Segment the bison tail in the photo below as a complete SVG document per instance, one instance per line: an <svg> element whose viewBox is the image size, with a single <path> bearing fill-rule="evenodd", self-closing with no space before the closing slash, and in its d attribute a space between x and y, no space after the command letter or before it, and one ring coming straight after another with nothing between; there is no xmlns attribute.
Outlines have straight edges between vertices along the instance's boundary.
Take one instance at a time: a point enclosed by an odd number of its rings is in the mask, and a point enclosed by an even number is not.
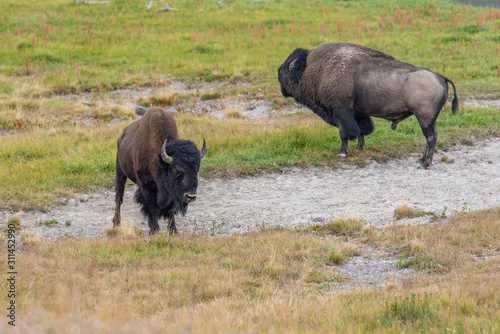
<svg viewBox="0 0 500 334"><path fill-rule="evenodd" d="M446 82L451 84L453 88L454 92L454 98L452 101L452 113L455 114L458 109L458 99L455 86L453 82L449 79L443 76Z"/></svg>

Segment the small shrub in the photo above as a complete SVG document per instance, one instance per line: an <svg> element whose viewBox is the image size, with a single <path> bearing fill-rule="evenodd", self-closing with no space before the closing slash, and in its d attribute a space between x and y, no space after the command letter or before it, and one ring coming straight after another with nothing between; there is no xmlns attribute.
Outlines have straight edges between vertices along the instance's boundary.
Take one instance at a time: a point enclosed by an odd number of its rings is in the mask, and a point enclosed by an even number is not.
<svg viewBox="0 0 500 334"><path fill-rule="evenodd" d="M351 235L361 231L363 227L362 223L359 219L355 218L350 218L346 219L344 218L340 218L333 221L329 222L325 224L317 224L310 227L313 231L321 232L325 234L338 235Z"/></svg>
<svg viewBox="0 0 500 334"><path fill-rule="evenodd" d="M449 157L445 155L446 156L441 157L441 162L448 164L450 163L454 163L454 159L450 159Z"/></svg>
<svg viewBox="0 0 500 334"><path fill-rule="evenodd" d="M153 106L154 107L164 107L162 108L168 107L172 105L177 101L178 95L177 93L172 93L174 94L167 95L149 96L151 97L147 98L142 97L137 100L137 102L140 106L147 107Z"/></svg>
<svg viewBox="0 0 500 334"><path fill-rule="evenodd" d="M230 109L226 110L225 114L224 114L226 118L240 119L244 116L242 114L239 110L235 109Z"/></svg>
<svg viewBox="0 0 500 334"><path fill-rule="evenodd" d="M216 91L211 91L213 92L207 92L202 94L201 97L202 100L208 100L217 99L221 97L221 93Z"/></svg>
<svg viewBox="0 0 500 334"><path fill-rule="evenodd" d="M394 215L397 219L406 218L419 217L425 214L423 211L416 208L410 207L410 206L406 204L396 208L394 211Z"/></svg>
<svg viewBox="0 0 500 334"><path fill-rule="evenodd" d="M21 230L23 229L21 225L21 219L17 216L11 216L7 221L7 226L15 230Z"/></svg>

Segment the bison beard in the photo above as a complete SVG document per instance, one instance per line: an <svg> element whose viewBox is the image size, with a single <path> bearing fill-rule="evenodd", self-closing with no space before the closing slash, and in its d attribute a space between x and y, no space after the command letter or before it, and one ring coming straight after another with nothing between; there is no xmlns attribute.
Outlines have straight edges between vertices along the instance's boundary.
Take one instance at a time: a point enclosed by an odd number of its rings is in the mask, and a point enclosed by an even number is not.
<svg viewBox="0 0 500 334"><path fill-rule="evenodd" d="M329 124L338 127L342 143L337 157L345 157L348 152L348 141L358 139L357 149L362 150L365 145L364 136L372 133L374 128L371 117L383 118L392 122L391 128L395 131L398 123L411 115L415 115L427 140L426 149L419 163L426 169L431 164L437 139L436 120L448 97L448 82L452 85L454 92L452 107L453 114L459 107L454 83L447 78L428 69L400 61L391 56L380 51L359 45L348 43L324 43L311 50L296 48L278 68L278 78L283 96L292 97L299 103L309 108Z"/></svg>

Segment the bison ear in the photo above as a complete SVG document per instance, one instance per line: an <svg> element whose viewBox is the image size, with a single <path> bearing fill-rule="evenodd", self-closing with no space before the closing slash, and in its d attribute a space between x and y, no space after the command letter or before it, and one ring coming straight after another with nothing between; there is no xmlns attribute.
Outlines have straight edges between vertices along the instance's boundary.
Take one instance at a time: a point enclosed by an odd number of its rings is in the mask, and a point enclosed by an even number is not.
<svg viewBox="0 0 500 334"><path fill-rule="evenodd" d="M168 164L172 164L173 160L173 158L166 153L166 147L167 141L166 139L162 147L161 153L161 157L164 162Z"/></svg>
<svg viewBox="0 0 500 334"><path fill-rule="evenodd" d="M200 158L201 160L204 156L206 152L206 146L205 137L203 140L203 144L202 148L200 152Z"/></svg>
<svg viewBox="0 0 500 334"><path fill-rule="evenodd" d="M308 54L307 50L302 50L306 52L300 52L299 56L290 62L288 69L289 69L290 73L290 78L293 84L298 84L300 81L302 75L306 67L306 63L307 55Z"/></svg>

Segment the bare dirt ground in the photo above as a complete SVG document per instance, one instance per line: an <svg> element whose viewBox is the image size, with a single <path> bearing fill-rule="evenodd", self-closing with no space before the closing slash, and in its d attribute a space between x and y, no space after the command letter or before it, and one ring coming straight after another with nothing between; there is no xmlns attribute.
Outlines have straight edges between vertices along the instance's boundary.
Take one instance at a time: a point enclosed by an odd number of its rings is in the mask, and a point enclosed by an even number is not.
<svg viewBox="0 0 500 334"><path fill-rule="evenodd" d="M459 146L448 152L436 152L433 165L428 171L418 168L417 155L383 164L371 162L364 168L350 166L343 169L322 168L292 169L283 174L271 174L245 178L200 180L197 201L191 204L185 217L178 217L176 221L180 233L205 233L211 235L226 235L234 233L244 233L277 226L288 228L305 227L326 220L355 217L376 228L382 228L389 224L431 224L432 214L449 216L459 212L500 206L500 138L494 138L469 146ZM114 212L114 190L109 189L90 194L78 194L65 205L58 206L46 213L34 212L0 212L0 220L4 221L15 214L21 218L24 233L33 233L43 239L52 239L67 235L103 237L112 226L112 219ZM368 286L381 287L391 281L398 281L414 277L417 273L397 269L397 259L383 252L361 245L362 256L353 257L346 263L335 268L351 280L335 286L333 290L341 290ZM268 99L225 98L203 101L199 99L184 108L191 112L207 114L223 118L226 110L233 108L241 111L244 117L251 118L272 117L281 114L307 110L295 104L285 106L276 111ZM211 85L187 85L175 82L171 86L161 89L122 90L108 93L106 97L94 98L84 95L69 95L58 97L68 100L91 100L98 103L126 105L133 108L138 98L162 94L212 91L218 87ZM150 230L137 205L133 201L135 186L131 185L126 190L122 212L122 224L137 228L146 233ZM394 220L394 209L405 204L430 213L418 218ZM500 101L485 101L467 100L460 105L500 105ZM55 226L46 226L45 221L57 219ZM166 230L165 224L161 224L160 229ZM446 155L448 163L441 160Z"/></svg>

